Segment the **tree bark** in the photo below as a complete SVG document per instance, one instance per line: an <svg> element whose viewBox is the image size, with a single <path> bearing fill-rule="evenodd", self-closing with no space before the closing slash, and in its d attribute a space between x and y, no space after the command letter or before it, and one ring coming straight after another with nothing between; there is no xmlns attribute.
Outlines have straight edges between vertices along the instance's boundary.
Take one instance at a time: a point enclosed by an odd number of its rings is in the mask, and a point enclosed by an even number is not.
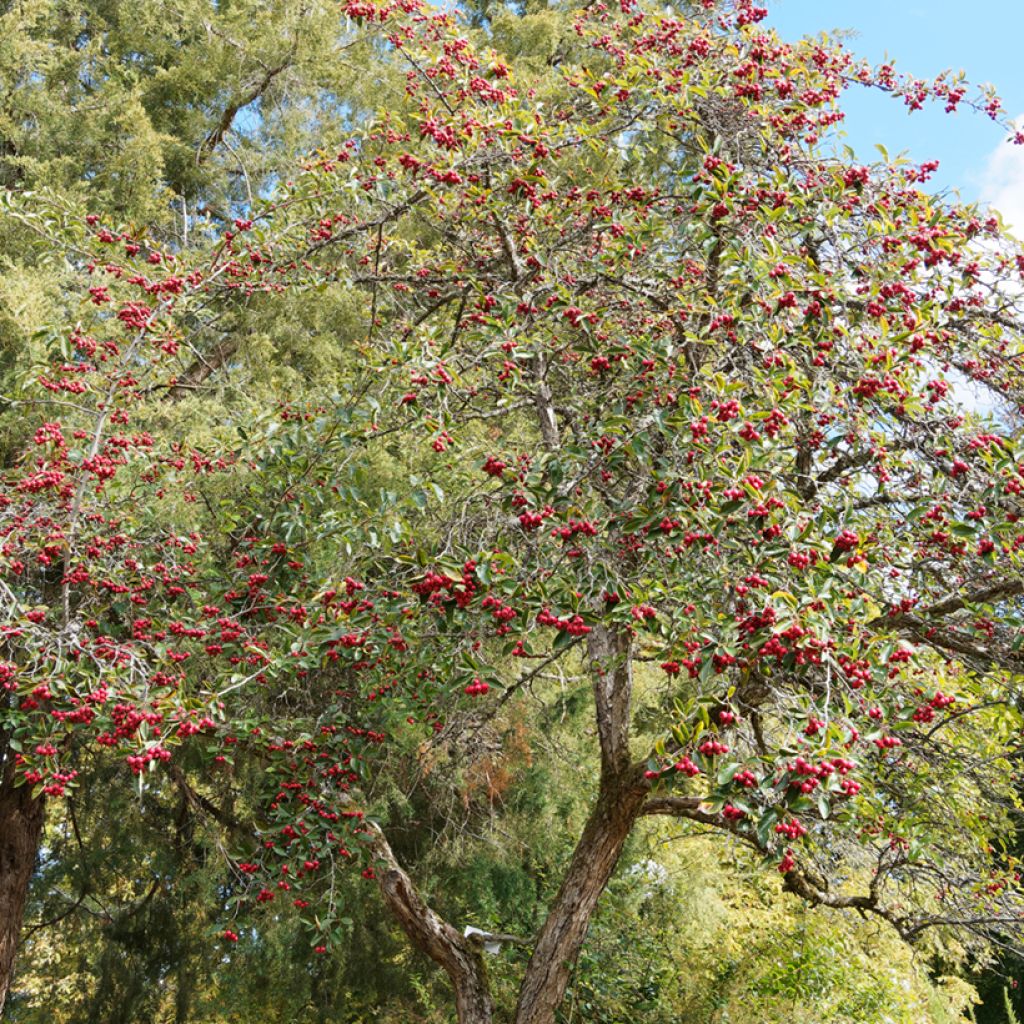
<svg viewBox="0 0 1024 1024"><path fill-rule="evenodd" d="M553 1024L556 1012L564 997L573 966L585 939L591 917L616 865L626 841L641 811L647 792L639 772L635 781L603 781L594 807L574 853L565 878L540 933L525 973L516 1010L515 1024Z"/></svg>
<svg viewBox="0 0 1024 1024"><path fill-rule="evenodd" d="M447 973L454 989L458 1024L492 1024L493 1005L481 951L423 901L406 872L401 868L382 831L371 824L372 848L379 865L377 872L378 884L386 904L414 946L441 966Z"/></svg>
<svg viewBox="0 0 1024 1024"><path fill-rule="evenodd" d="M632 640L628 629L597 624L586 637L592 676L596 719L601 756L601 776L597 798L557 896L542 927L524 977L516 1010L515 1024L553 1024L556 1011L564 997L571 972L587 933L591 917L615 867L630 833L641 812L649 789L643 777L643 766L631 763L629 742L632 680Z"/></svg>
<svg viewBox="0 0 1024 1024"><path fill-rule="evenodd" d="M13 758L9 756L0 776L0 1018L12 982L13 966L31 878L34 870L44 822L44 800L40 797L32 798L32 787L28 785L15 786Z"/></svg>

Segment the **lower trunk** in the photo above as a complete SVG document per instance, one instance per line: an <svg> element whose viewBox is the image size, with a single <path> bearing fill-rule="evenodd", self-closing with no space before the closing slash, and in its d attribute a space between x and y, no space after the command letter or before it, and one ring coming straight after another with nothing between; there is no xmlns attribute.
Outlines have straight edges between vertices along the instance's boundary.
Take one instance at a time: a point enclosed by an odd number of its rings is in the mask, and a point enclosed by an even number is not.
<svg viewBox="0 0 1024 1024"><path fill-rule="evenodd" d="M493 1004L486 978L482 969L466 975L467 981L455 985L457 1021L461 1024L491 1024L493 1012Z"/></svg>
<svg viewBox="0 0 1024 1024"><path fill-rule="evenodd" d="M639 780L619 781L603 780L595 806L577 846L563 883L540 933L525 974L516 1011L515 1024L553 1024L556 1012L564 997L572 969L584 941L593 911L609 880L646 797L646 789Z"/></svg>
<svg viewBox="0 0 1024 1024"><path fill-rule="evenodd" d="M44 806L42 797L33 798L31 785L14 786L13 764L9 763L0 780L0 1017L12 980L14 959L25 908L29 886L40 842L44 817Z"/></svg>

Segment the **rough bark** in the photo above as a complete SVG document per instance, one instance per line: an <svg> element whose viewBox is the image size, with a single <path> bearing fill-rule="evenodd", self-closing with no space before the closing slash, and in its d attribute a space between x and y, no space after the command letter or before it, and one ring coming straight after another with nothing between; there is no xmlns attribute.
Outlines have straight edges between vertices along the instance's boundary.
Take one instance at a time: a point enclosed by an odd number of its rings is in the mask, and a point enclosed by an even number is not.
<svg viewBox="0 0 1024 1024"><path fill-rule="evenodd" d="M40 842L44 817L44 803L41 797L33 798L30 785L14 786L13 760L9 759L0 776L0 1017L12 981L14 961L30 883Z"/></svg>
<svg viewBox="0 0 1024 1024"><path fill-rule="evenodd" d="M623 848L643 805L646 789L638 781L635 785L610 788L603 784L555 901L542 928L524 976L515 1016L515 1024L552 1024L567 987L572 969L586 936L591 917L616 865Z"/></svg>
<svg viewBox="0 0 1024 1024"><path fill-rule="evenodd" d="M460 933L422 900L406 872L401 868L381 830L371 825L374 855L379 863L377 874L379 888L389 909L415 947L439 964L447 973L454 989L458 1024L491 1024L493 1013L493 1004L480 949Z"/></svg>
<svg viewBox="0 0 1024 1024"><path fill-rule="evenodd" d="M633 677L632 666L632 639L627 629L598 625L587 635L587 651L593 682L595 713L600 750L602 779L621 779L631 772L631 755L629 742Z"/></svg>
<svg viewBox="0 0 1024 1024"><path fill-rule="evenodd" d="M594 683L595 708L601 752L601 780L597 798L559 891L540 932L522 984L514 1024L552 1024L567 987L573 967L586 936L592 914L614 870L627 839L641 813L648 790L641 766L631 764L629 746L632 677L631 644L628 631L597 625L588 636L588 652Z"/></svg>
<svg viewBox="0 0 1024 1024"><path fill-rule="evenodd" d="M552 393L546 378L546 361L539 357L536 361L536 376L537 382L535 394L535 401L542 437L547 450L556 451L560 446L560 437L556 413L554 407Z"/></svg>

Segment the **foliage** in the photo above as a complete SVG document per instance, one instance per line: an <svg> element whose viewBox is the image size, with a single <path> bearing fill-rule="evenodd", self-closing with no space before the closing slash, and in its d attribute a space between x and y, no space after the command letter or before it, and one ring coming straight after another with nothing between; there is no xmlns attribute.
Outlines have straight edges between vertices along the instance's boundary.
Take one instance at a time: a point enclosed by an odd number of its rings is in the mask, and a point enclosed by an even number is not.
<svg viewBox="0 0 1024 1024"><path fill-rule="evenodd" d="M956 966L1020 944L1020 870L1013 850L1021 658L1020 284L1024 255L992 216L926 194L929 165L858 164L823 155L843 88L861 82L918 103L973 104L999 120L997 100L863 66L823 40L781 44L751 3L687 13L595 5L565 18L527 8L522 23L481 7L479 43L450 11L349 0L352 46L376 59L396 101L372 121L315 93L350 131L279 181L287 125L247 192L220 167L204 180L181 156L186 140L224 141L199 95L236 97L277 58L250 49L234 78L230 25L208 29L225 45L196 64L150 46L148 75L116 75L136 37L121 8L72 38L46 3L19 12L75 51L16 94L66 126L78 108L47 104L49 84L95 60L126 117L154 125L96 175L100 214L42 189L4 195L17 257L2 282L17 359L11 445L25 443L3 480L1 739L6 775L56 803L87 778L106 791L123 765L153 815L204 813L223 835L227 862L208 866L207 840L145 870L147 842L173 847L180 835L119 834L127 888L110 876L100 887L131 905L144 869L172 919L216 887L207 928L186 927L146 951L135 975L158 977L169 963L212 976L195 945L217 925L232 965L303 979L288 990L324 1008L346 991L345 975L285 962L295 927L319 956L345 948L371 879L416 946L447 969L463 1021L490 1020L492 991L521 1024L550 1022L565 990L587 1019L618 1020L640 1001L649 1015L712 1011L744 1020L732 986L778 1017L813 999L815 1019L868 1019L882 1008L947 1020L966 1005L965 989L939 994L912 966L909 990L841 962L845 937L870 934L864 923L806 924L803 914L770 914L669 944L702 967L681 979L664 957L638 966L616 930L633 916L640 949L663 930L670 907L610 890L617 924L580 953L595 904L646 818L666 815L753 852L792 895L887 926L932 956ZM445 917L485 913L494 931L534 934L532 957L516 953L488 978L478 948L434 920L402 869L444 839L426 895ZM529 896L522 869L463 836L510 820L546 867ZM162 182L185 198L226 189L220 217L187 239L160 212ZM265 44L273 49L339 38L325 10L309 26L285 4ZM7 173L59 183L60 159L27 154L33 135L11 151ZM528 809L578 825L562 845L544 843ZM768 883L746 867L723 884L758 893ZM194 857L195 891L166 885ZM983 392L991 411L970 407L969 384ZM53 304L51 327L25 337Z"/></svg>

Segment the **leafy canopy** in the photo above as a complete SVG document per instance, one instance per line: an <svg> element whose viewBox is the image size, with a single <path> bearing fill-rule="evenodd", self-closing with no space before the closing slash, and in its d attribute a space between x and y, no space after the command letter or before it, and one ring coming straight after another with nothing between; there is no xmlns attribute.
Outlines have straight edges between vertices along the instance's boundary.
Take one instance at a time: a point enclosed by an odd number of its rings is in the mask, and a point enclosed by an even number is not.
<svg viewBox="0 0 1024 1024"><path fill-rule="evenodd" d="M372 879L381 829L368 818L397 756L434 757L546 686L544 674L556 665L590 665L602 785L629 795L630 814L673 814L733 836L778 866L787 888L812 902L881 916L911 939L936 926L1016 947L1020 937L1019 867L1001 845L1012 830L1019 729L1022 468L1018 461L1023 253L992 216L926 194L929 165L857 164L826 154L843 88L860 81L917 102L967 103L959 86L901 79L821 40L786 45L758 25L764 12L750 4L689 14L595 4L576 15L557 55L558 76L521 69L471 41L457 15L423 6L352 0L343 9L405 74L403 97L335 149L317 154L270 201L257 198L228 230L186 250L36 195L5 196L5 217L67 261L80 286L20 398L36 432L2 488L3 737L23 782L59 799L101 749L123 759L141 786L152 768L189 753L196 786L226 794L249 763L266 785L253 848L232 862L260 904L287 899L312 916L321 950L341 937L333 871L351 859ZM232 381L237 311L313 307L322 302L356 303L366 318L329 390L256 402ZM204 387L224 407L224 421L201 445L167 428L175 401Z"/></svg>

